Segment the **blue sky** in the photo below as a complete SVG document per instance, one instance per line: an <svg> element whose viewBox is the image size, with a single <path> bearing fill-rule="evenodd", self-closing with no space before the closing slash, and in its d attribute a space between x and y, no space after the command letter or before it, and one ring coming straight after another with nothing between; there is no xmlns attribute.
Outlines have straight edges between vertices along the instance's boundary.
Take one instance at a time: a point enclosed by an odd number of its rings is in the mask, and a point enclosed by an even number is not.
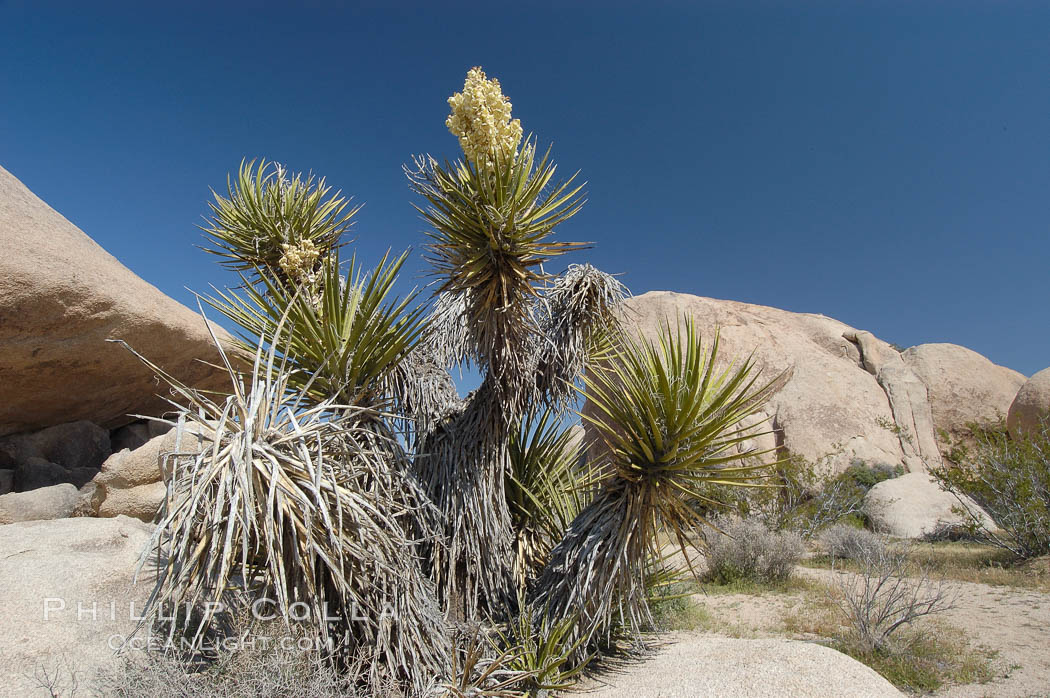
<svg viewBox="0 0 1050 698"><path fill-rule="evenodd" d="M939 340L963 344L1028 375L1050 365L1050 76L1050 4L1031 2L671 2L453 3L287 3L61 3L0 1L0 163L133 270L179 301L231 280L197 245L210 187L220 189L243 157L265 157L320 174L364 204L356 230L358 255L374 264L387 248L415 250L401 289L427 283L423 231L400 167L415 153L457 157L457 141L445 130L446 100L474 64L500 79L526 129L553 146L560 171L587 179L588 204L558 237L593 242L595 248L566 257L618 273L634 293L666 289L829 315L903 346Z"/></svg>

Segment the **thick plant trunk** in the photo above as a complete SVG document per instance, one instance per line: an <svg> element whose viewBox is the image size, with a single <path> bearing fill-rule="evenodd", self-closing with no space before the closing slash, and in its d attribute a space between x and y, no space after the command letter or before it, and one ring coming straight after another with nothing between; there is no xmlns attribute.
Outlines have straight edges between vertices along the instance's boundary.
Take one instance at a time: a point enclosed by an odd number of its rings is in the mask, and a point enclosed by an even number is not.
<svg viewBox="0 0 1050 698"><path fill-rule="evenodd" d="M516 602L513 573L515 552L510 513L505 493L505 481L508 465L507 448L509 429L487 381L454 412L433 426L432 430L421 438L416 459L416 468L421 482L442 516L444 539L425 543L424 550L444 608L454 619L500 618L513 612Z"/></svg>

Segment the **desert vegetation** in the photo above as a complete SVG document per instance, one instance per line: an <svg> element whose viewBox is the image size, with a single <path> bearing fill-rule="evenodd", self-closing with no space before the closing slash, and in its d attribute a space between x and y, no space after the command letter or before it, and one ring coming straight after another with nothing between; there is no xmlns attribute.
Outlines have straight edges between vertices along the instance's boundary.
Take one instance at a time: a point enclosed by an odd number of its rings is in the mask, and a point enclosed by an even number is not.
<svg viewBox="0 0 1050 698"><path fill-rule="evenodd" d="M1050 421L1044 421L1038 428L1030 432L1010 433L1002 422L997 425L970 425L973 442L969 444L956 441L947 462L931 472L943 488L958 497L960 511L966 519L965 532L967 537L998 548L1023 561L1050 554ZM990 517L990 521L975 508L974 503Z"/></svg>
<svg viewBox="0 0 1050 698"><path fill-rule="evenodd" d="M428 257L435 279L430 294L393 292L408 254L389 253L370 269L345 249L359 210L322 178L290 172L274 162L245 161L211 205L207 250L241 278L239 285L200 298L236 327L233 347L213 335L231 385L221 394L195 391L140 355L172 388L176 428L200 435L209 445L197 455L176 457L151 547L158 578L139 632L162 637L164 651L135 659L103 680L118 695L293 695L535 695L565 690L611 655L630 656L653 630L682 629L752 634L745 621L716 619L722 599L770 597L783 608L767 632L822 642L863 661L903 688L922 692L949 683L986 681L995 675L991 656L942 619L957 599L949 582L976 582L1042 589L1047 581L1018 562L1047 553L1048 433L1019 439L995 430L975 431L977 445L933 472L944 488L985 508L995 526L971 511L961 541L904 545L872 532L861 505L868 490L903 469L859 462L828 478L824 464L748 446L764 427L750 419L779 384L760 381L753 361L721 356L718 333L701 339L689 317L666 318L655 336L636 335L620 327L618 309L628 292L613 276L582 263L553 276L544 267L583 244L555 240L555 228L581 210L584 195L575 175L558 182L551 153L523 131L497 81L472 68L446 122L464 156L453 162L422 156L404 170L429 229ZM297 641L279 653L230 651L224 641L276 630ZM469 364L481 374L480 387L461 398L450 371ZM588 444L566 427L580 401L587 401Z"/></svg>
<svg viewBox="0 0 1050 698"><path fill-rule="evenodd" d="M709 512L721 504L720 492L764 484L772 462L736 448L757 432L740 424L762 404L771 386L759 383L751 361L721 360L717 336L701 339L688 319L668 318L657 338L633 338L618 327L616 310L626 291L612 276L583 264L551 276L544 266L582 244L553 240L554 228L580 211L584 199L574 176L557 183L552 155L524 133L498 83L476 68L450 102L449 130L459 138L464 157L454 162L419 157L405 171L429 231L428 257L436 278L432 296L395 297L393 287L407 255L388 255L372 270L344 251L358 210L321 178L294 173L267 161L245 162L211 206L207 250L240 276L240 285L201 298L238 328L235 346L222 352L231 387L222 395L199 393L150 364L172 387L177 427L201 433L210 445L195 457L177 459L152 543L159 577L141 630L191 650L130 668L120 693L161 695L178 671L209 675L238 692L237 663L216 647L238 632L253 632L252 613L261 607L314 650L293 658L294 667L321 667L319 691L348 687L364 695L514 695L563 688L593 659L637 644L654 623L650 601L686 574L669 562L668 545L688 559L703 548ZM565 417L581 397L598 408L589 421L600 447L583 467L580 444L565 432ZM449 371L467 363L483 374L480 387L461 399Z"/></svg>
<svg viewBox="0 0 1050 698"><path fill-rule="evenodd" d="M728 498L737 516L716 518L717 529L709 529L701 580L681 582L654 606L659 629L749 638L782 637L824 643L870 666L908 694L925 694L959 684L980 684L1011 677L1029 662L1018 662L1025 650L1013 646L1010 631L994 632L998 642L988 642L989 630L1004 622L1020 623L1040 607L1050 579L1045 557L1023 558L987 536L1012 537L1005 526L988 525L985 531L970 528L922 541L898 540L873 531L859 504L868 488L900 472L858 463L824 482L810 475L815 465L798 458L782 459L772 479L781 486L734 491ZM970 473L985 468L1001 469L1005 453L1028 461L1015 466L1014 473L1026 473L1041 463L1039 447L1033 448L1030 439L1006 437L1002 431L969 452ZM1030 482L1009 496L1031 508L1034 488ZM1024 475L1038 484L1040 476ZM995 696L995 688L979 689Z"/></svg>
<svg viewBox="0 0 1050 698"><path fill-rule="evenodd" d="M806 540L812 539L828 528L840 523L861 527L868 524L861 508L865 494L878 482L902 475L903 469L882 464L869 464L859 461L853 463L840 473L829 476L826 461L834 454L830 454L819 462L814 462L795 454L787 454L778 459L764 487L722 491L719 496L739 517L757 520L771 531L792 531Z"/></svg>
<svg viewBox="0 0 1050 698"><path fill-rule="evenodd" d="M954 575L946 573L945 565L930 566L931 550L946 558L959 544L947 542L916 545L893 541L866 530L841 524L826 529L806 546L801 546L798 534L777 533L750 519L733 524L734 536L719 534L707 558L709 567L700 584L690 581L680 583L675 594L656 602L657 627L663 630L699 632L745 638L778 637L804 640L828 645L866 664L907 693L924 694L952 684L984 683L1011 672L992 649L948 618L961 592L955 580L976 571L981 561L974 557L956 559Z"/></svg>
<svg viewBox="0 0 1050 698"><path fill-rule="evenodd" d="M750 519L737 519L724 522L718 530L709 535L706 553L707 578L721 584L731 584L738 581L778 584L787 580L802 557L805 550L801 536L793 531L771 531L761 521Z"/></svg>

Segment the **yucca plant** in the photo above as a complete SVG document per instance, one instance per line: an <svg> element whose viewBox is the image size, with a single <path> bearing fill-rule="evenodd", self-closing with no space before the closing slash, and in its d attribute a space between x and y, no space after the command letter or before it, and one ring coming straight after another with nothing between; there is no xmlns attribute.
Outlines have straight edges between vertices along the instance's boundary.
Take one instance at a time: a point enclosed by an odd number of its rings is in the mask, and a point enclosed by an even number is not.
<svg viewBox="0 0 1050 698"><path fill-rule="evenodd" d="M264 160L241 161L235 183L227 178L228 198L213 192L215 201L210 204L213 216L209 226L202 228L211 242L204 250L220 257L223 266L241 273L284 283L294 283L312 272L328 254L343 244L342 238L354 223L353 219L360 207L351 207L349 200L326 185L324 178L316 178L312 175L290 174L281 166Z"/></svg>
<svg viewBox="0 0 1050 698"><path fill-rule="evenodd" d="M217 398L190 389L141 356L143 362L168 382L180 401L172 401L182 421L206 439L206 445L190 464L176 468L167 482L167 495L149 548L157 552L158 580L147 603L146 624L174 608L200 612L190 623L171 623L168 637L187 630L196 642L229 603L263 603L288 623L306 610L317 642L347 660L360 652L375 652L382 661L372 664L371 682L381 686L392 678L420 690L448 668L449 644L431 585L411 551L415 533L432 518L427 500L410 476L409 464L396 443L387 442L368 426L383 415L360 416L372 409L309 399L307 387L295 391L288 382L295 370L279 359L273 341L267 354L259 343L250 377L236 373L216 340L231 379L231 395Z"/></svg>
<svg viewBox="0 0 1050 698"><path fill-rule="evenodd" d="M481 386L463 401L449 384L430 383L434 393L414 399L415 409L417 472L444 518L446 545L426 550L444 605L460 618L513 618L516 603L514 526L505 492L509 463L508 443L524 418L545 403L556 405L565 399L584 367L595 337L613 322L613 310L625 292L615 279L589 266L574 267L558 278L544 273L543 263L583 244L558 242L551 237L555 227L575 214L582 204L579 184L554 182L555 167L548 154L537 160L535 141L527 139L520 151L521 129L497 83L477 68L470 71L463 92L452 96L448 126L459 137L466 158L454 164L419 157L415 170L407 170L411 186L427 203L418 209L431 227L429 255L440 281L425 346L408 365L414 367L415 383L464 361L476 364L484 375Z"/></svg>
<svg viewBox="0 0 1050 698"><path fill-rule="evenodd" d="M392 288L408 254L392 259L387 254L374 271L366 272L353 256L345 267L340 262L338 252L331 252L318 266L312 283L290 289L264 274L254 286L245 275L242 291L220 291L203 299L241 328L237 343L243 350L252 351L260 337L274 338L294 371L289 374L290 387L305 389L308 397L316 402L332 399L349 405L384 406L392 399L389 383L401 360L418 345L423 333L422 308L412 307L413 295L400 300L392 295Z"/></svg>
<svg viewBox="0 0 1050 698"><path fill-rule="evenodd" d="M554 227L573 216L582 207L581 186L571 187L575 175L565 182L551 185L557 167L550 161L550 150L536 163L536 141L528 141L519 152L496 154L493 165L486 166L467 161L440 164L431 158L416 160L417 170L409 171L410 183L429 205L417 208L432 227L429 260L441 282L438 290L464 299L468 337L467 358L511 381L519 374L525 356L521 349L527 343L534 328L530 312L532 300L539 295L537 285L549 278L542 270L544 263L584 244L550 240Z"/></svg>
<svg viewBox="0 0 1050 698"><path fill-rule="evenodd" d="M714 503L709 496L710 486L754 486L771 466L742 464L745 455L736 446L756 433L739 427L743 419L761 407L772 384L758 385L752 360L719 367L717 334L708 350L702 344L689 317L673 328L664 324L657 341L621 336L609 360L588 373L584 392L598 415L585 417L592 424L604 449L596 468L605 474L600 491L570 526L536 584L533 604L554 620L579 613L576 631L583 647L612 642L616 631L623 628L634 634L652 623L646 592L653 562L664 557L658 534L667 534L689 560L688 549L699 550L707 521L696 511L695 502Z"/></svg>
<svg viewBox="0 0 1050 698"><path fill-rule="evenodd" d="M584 444L571 430L564 428L555 412L547 409L537 416L523 421L520 428L512 434L509 446L509 471L506 484L506 491L516 543L516 580L521 591L536 576L546 562L553 546L562 538L570 523L583 507L587 495L585 489L589 483L589 472L581 467L580 460Z"/></svg>
<svg viewBox="0 0 1050 698"><path fill-rule="evenodd" d="M514 668L512 664L518 651L517 647L499 647L487 631L477 623L466 629L458 639L452 655L452 668L447 679L438 685L438 694L445 698L524 698L528 694L520 685L529 677L530 672Z"/></svg>
<svg viewBox="0 0 1050 698"><path fill-rule="evenodd" d="M512 654L508 663L510 668L520 671L524 675L519 684L531 695L543 695L551 691L560 691L570 688L586 668L593 655L580 656L579 650L583 640L574 632L577 621L573 616L553 620L549 614L537 612L522 600L519 604L522 610L518 617L500 637L503 645L512 648Z"/></svg>
<svg viewBox="0 0 1050 698"><path fill-rule="evenodd" d="M339 248L357 210L321 179L290 173L266 161L242 163L226 197L216 195L208 228L209 250L240 275L241 286L204 298L239 327L238 347L255 361L249 376L231 371L230 397L203 396L174 381L184 419L211 433L209 449L173 475L155 541L162 554L160 580L151 600L151 613L180 602L206 607L236 591L244 600L272 594L284 616L298 601L336 616L318 623L316 633L351 659L369 648L377 654L369 683L376 688L393 678L412 691L438 685L451 695L507 695L565 684L595 649L622 628L636 632L648 618L647 594L670 578L657 535L670 535L680 548L698 544L705 521L694 504L710 499L712 485L747 485L762 469L741 464L733 446L754 435L738 425L767 395L752 375L752 363L716 370L717 339L708 354L690 325L665 333L658 344L629 340L617 332L617 309L627 291L615 278L585 264L551 276L543 265L584 244L556 241L553 230L581 210L583 196L574 176L557 183L549 149L539 158L536 138L525 138L497 82L472 68L462 92L450 98L449 128L459 138L465 159L452 163L421 157L407 174L430 230L429 258L439 279L429 310L392 292L406 256L385 257L373 272L340 260ZM585 395L601 412L593 422L607 454L593 465L600 478L576 469L577 454L559 425L587 370ZM481 385L464 399L458 395L449 370L472 363L484 374ZM489 640L494 627L510 628L502 646ZM478 628L471 638L455 634L464 627Z"/></svg>

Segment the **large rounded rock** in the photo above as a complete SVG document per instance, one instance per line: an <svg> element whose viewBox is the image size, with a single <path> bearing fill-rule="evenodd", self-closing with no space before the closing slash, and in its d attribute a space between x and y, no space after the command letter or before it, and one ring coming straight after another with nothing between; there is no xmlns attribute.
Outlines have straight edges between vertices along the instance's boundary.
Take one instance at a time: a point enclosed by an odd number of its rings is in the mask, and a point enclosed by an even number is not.
<svg viewBox="0 0 1050 698"><path fill-rule="evenodd" d="M0 525L28 521L60 519L72 516L79 499L79 494L76 486L68 483L35 489L27 492L12 492L0 496Z"/></svg>
<svg viewBox="0 0 1050 698"><path fill-rule="evenodd" d="M1012 433L1018 433L1032 435L1042 428L1044 422L1050 415L1050 367L1037 373L1027 380L1017 393L1009 409L1008 416L1008 427Z"/></svg>
<svg viewBox="0 0 1050 698"><path fill-rule="evenodd" d="M72 695L70 670L78 672L79 688L86 695L92 694L92 678L98 670L114 662L114 650L131 633L151 588L150 578L131 585L138 560L149 539L151 527L139 521L123 517L115 519L80 518L0 525L0 650L0 694L15 696L49 696L33 677L45 671L57 678L56 695Z"/></svg>
<svg viewBox="0 0 1050 698"><path fill-rule="evenodd" d="M98 489L90 497L93 506L97 507L93 513L101 517L129 516L150 522L155 516L166 493L165 481L171 473L173 459L200 452L204 441L198 436L199 430L195 425L191 425L181 430L174 428L149 440L143 445L133 450L123 450L109 457L93 480Z"/></svg>
<svg viewBox="0 0 1050 698"><path fill-rule="evenodd" d="M126 488L114 488L105 490L102 498L97 501L97 516L107 518L118 516L127 516L147 522L154 520L166 496L166 486L164 482L158 482Z"/></svg>
<svg viewBox="0 0 1050 698"><path fill-rule="evenodd" d="M3 398L0 402L0 435L30 431L74 420L90 420L109 430L131 421L130 413L157 415L169 408L156 394L162 390L153 373L122 347L104 340L120 338L177 378L197 387L219 389L228 386L228 377L200 359L215 363L218 356L201 317L141 279L31 192L12 175L0 167L0 382Z"/></svg>
<svg viewBox="0 0 1050 698"><path fill-rule="evenodd" d="M672 327L683 314L692 317L703 340L710 344L717 328L720 332L719 355L724 363L733 357L741 361L753 353L763 382L782 376L782 385L762 410L770 417L765 430L773 429L777 447L817 463L828 473L840 472L856 461L921 469L923 457L938 458L931 428L903 445L900 433L913 433L926 406L924 390L912 390L918 382L905 368L899 354L886 343L826 316L796 313L769 307L668 292L651 292L629 299L624 305L624 322L647 338L655 338L661 326L669 321ZM593 415L593 406L585 405L584 412ZM934 452L919 454L920 446Z"/></svg>
<svg viewBox="0 0 1050 698"><path fill-rule="evenodd" d="M601 677L601 683L588 680L586 695L596 698L750 698L764 696L819 698L901 698L902 694L884 678L867 666L828 647L800 641L769 639L736 639L719 637L678 635L648 660L629 665Z"/></svg>
<svg viewBox="0 0 1050 698"><path fill-rule="evenodd" d="M82 420L53 426L31 433L12 435L0 440L0 450L6 451L18 464L23 464L34 458L56 464L66 469L87 468L99 468L112 451L108 431L89 421Z"/></svg>
<svg viewBox="0 0 1050 698"><path fill-rule="evenodd" d="M932 343L911 347L902 353L905 362L926 386L935 427L954 435L965 435L969 423L991 425L1006 417L1012 402L1026 379L1021 373L993 363L980 354L962 346L945 343Z"/></svg>
<svg viewBox="0 0 1050 698"><path fill-rule="evenodd" d="M17 466L15 470L14 487L17 492L23 492L64 483L73 483L73 478L71 470L37 457L29 457Z"/></svg>
<svg viewBox="0 0 1050 698"><path fill-rule="evenodd" d="M944 491L925 473L915 472L877 483L866 495L863 504L863 511L877 531L901 538L919 539L969 523L970 519L958 510L962 507L974 513L986 525L993 525L991 519L975 502L964 496L962 502L953 495Z"/></svg>

